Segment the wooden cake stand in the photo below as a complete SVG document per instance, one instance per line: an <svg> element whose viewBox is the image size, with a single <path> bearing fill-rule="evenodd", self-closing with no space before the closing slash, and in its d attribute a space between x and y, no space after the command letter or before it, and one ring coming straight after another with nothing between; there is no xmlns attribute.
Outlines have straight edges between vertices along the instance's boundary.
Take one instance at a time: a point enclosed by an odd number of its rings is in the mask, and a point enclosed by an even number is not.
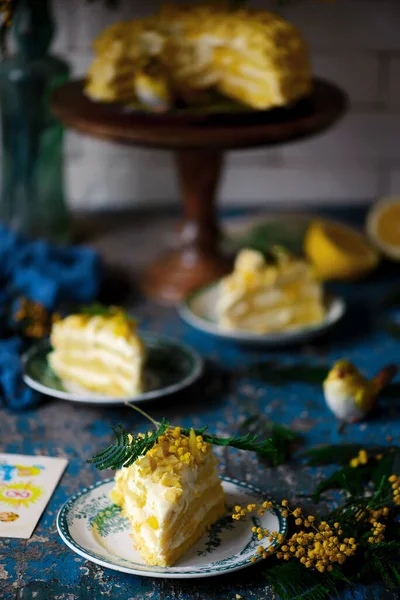
<svg viewBox="0 0 400 600"><path fill-rule="evenodd" d="M347 100L342 91L332 84L320 79L314 79L313 96L291 109L213 114L201 112L176 111L160 114L137 112L120 106L93 102L83 94L83 80L70 82L56 89L52 97L52 108L55 115L67 126L95 137L131 145L174 150L184 205L184 218L179 230L179 248L164 255L145 272L141 284L144 292L160 301L171 303L181 300L191 289L219 278L230 269L230 261L219 253L220 231L216 207L216 192L223 165L224 151L243 148L280 144L318 133L332 125L346 110Z"/></svg>

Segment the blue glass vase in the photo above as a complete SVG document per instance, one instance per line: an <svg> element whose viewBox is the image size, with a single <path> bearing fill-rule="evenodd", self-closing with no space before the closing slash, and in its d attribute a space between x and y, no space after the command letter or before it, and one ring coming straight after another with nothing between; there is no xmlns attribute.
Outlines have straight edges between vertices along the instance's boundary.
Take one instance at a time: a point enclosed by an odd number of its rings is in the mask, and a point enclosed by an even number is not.
<svg viewBox="0 0 400 600"><path fill-rule="evenodd" d="M53 116L50 109L50 98L53 88L69 79L69 69L67 63L48 53L54 30L49 0L18 0L13 19L12 30L16 44L15 55L0 63L0 97L2 136L0 220L14 229L31 236L61 241L69 239L69 224L64 195L63 176L63 127Z"/></svg>

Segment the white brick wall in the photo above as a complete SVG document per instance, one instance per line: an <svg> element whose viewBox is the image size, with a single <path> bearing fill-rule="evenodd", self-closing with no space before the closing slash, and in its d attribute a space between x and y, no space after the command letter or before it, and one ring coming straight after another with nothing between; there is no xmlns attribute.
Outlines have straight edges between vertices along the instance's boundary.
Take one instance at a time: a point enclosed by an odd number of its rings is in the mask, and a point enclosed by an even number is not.
<svg viewBox="0 0 400 600"><path fill-rule="evenodd" d="M339 84L349 95L352 105L348 115L333 129L312 139L273 149L231 153L227 158L221 189L221 200L224 205L292 203L351 203L374 199L378 194L400 192L400 0L339 0L328 2L315 0L293 1L292 5L279 6L274 0L254 0L253 5L273 8L300 27L310 46L314 72ZM178 190L170 154L166 152L135 149L101 142L68 131L66 146L66 169L68 196L71 206L78 209L172 203L177 202ZM70 60L74 75L83 75L91 60L90 42L97 33L115 20L151 12L160 2L156 0L120 0L118 10L106 9L102 0L92 3L81 0L53 0L55 17L59 28L53 49Z"/></svg>

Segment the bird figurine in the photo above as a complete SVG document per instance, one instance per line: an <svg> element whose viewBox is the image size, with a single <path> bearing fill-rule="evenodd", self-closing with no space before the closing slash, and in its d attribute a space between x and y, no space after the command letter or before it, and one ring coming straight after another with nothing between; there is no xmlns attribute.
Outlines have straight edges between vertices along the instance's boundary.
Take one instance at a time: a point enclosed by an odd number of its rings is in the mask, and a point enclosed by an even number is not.
<svg viewBox="0 0 400 600"><path fill-rule="evenodd" d="M368 379L360 373L352 363L345 359L341 359L334 364L323 383L324 394L327 405L337 418L346 423L353 423L362 420L376 405L376 399L383 388L388 385L396 375L398 370L395 365L389 365L380 370L372 379Z"/></svg>

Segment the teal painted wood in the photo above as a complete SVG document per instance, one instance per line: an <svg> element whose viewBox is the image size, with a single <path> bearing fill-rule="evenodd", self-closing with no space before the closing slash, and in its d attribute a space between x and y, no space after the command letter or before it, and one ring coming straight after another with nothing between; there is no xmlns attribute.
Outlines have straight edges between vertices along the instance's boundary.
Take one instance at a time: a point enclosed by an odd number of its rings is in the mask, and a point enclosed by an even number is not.
<svg viewBox="0 0 400 600"><path fill-rule="evenodd" d="M334 418L325 405L320 385L290 382L279 385L280 367L303 364L327 368L336 359L346 356L369 374L389 362L400 362L400 341L389 336L382 326L382 302L387 293L400 287L398 267L384 264L372 278L356 285L332 285L332 291L345 297L350 308L338 328L327 335L304 346L264 351L260 348L242 348L195 331L180 320L175 310L159 307L139 300L131 303L131 308L139 317L143 329L175 337L192 346L207 359L204 378L191 389L176 396L146 406L157 419L164 415L177 424L202 426L206 424L221 434L236 431L240 421L253 411L264 413L278 422L293 427L303 435L306 447L324 443L358 442L367 447L377 443L388 444L387 437L391 435L398 444L400 435L400 385L394 385L382 404L381 412L363 423L349 426L340 434ZM205 580L185 581L159 580L121 574L86 562L64 545L58 536L55 523L58 510L68 497L99 480L109 477L110 473L100 473L84 461L111 441L110 425L120 422L128 429L139 431L145 427L145 420L128 408L105 408L45 400L39 408L22 414L0 413L0 451L65 456L71 461L32 538L28 541L0 539L0 595L1 599L38 600L97 600L110 598L117 600L234 600L237 593L245 600L271 600L271 593L262 575L262 568L269 568L267 562L227 576ZM304 496L312 490L322 473L322 469L306 468L295 462L272 469L264 467L255 456L219 448L220 468L224 475L253 483L278 501L284 497L306 509L315 509ZM341 595L342 600L392 600L398 596L377 588L369 589L360 586Z"/></svg>
<svg viewBox="0 0 400 600"><path fill-rule="evenodd" d="M68 238L68 219L63 186L63 128L50 111L49 99L53 88L68 80L70 70L65 62L47 53L53 34L53 26L49 0L18 0L11 33L16 39L16 54L0 63L0 96L2 135L2 181L0 207L0 220L26 234L50 239L63 240Z"/></svg>

